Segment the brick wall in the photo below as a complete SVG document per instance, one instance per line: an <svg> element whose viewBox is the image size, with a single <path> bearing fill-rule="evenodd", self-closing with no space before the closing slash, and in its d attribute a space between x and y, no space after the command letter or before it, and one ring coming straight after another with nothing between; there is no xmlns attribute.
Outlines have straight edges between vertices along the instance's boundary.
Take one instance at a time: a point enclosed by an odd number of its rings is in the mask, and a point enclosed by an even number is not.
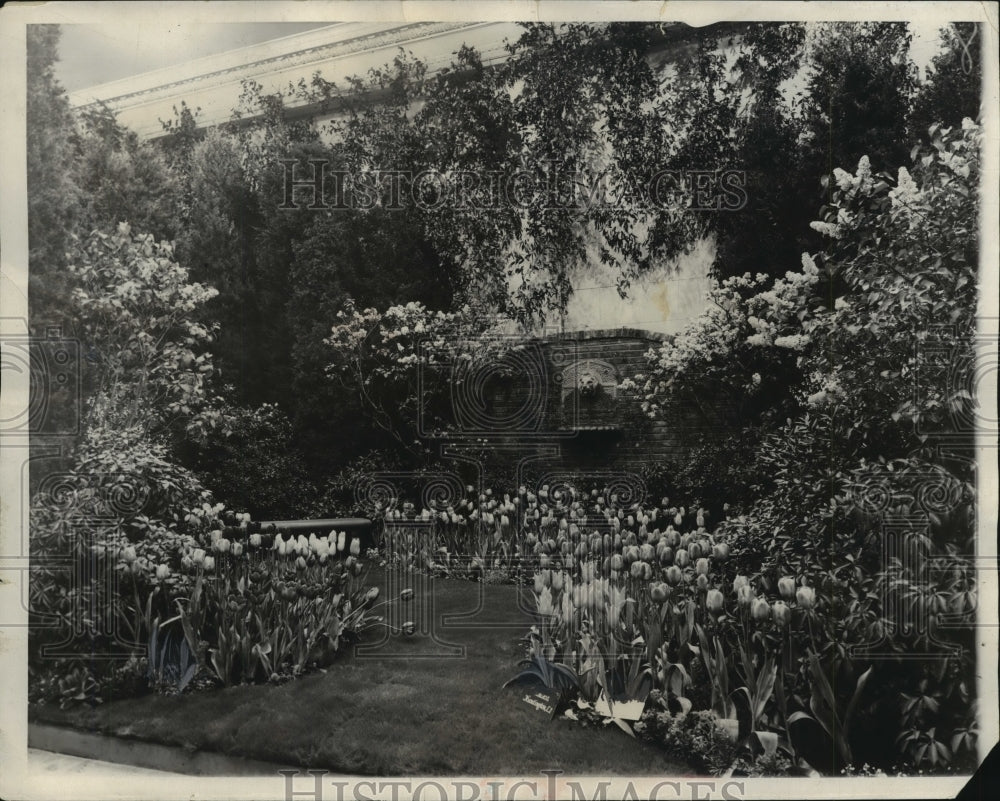
<svg viewBox="0 0 1000 801"><path fill-rule="evenodd" d="M494 423L488 439L498 463L531 459L537 468L586 472L615 471L641 472L644 466L682 458L699 437L719 430L719 425L704 417L695 404L677 403L667 409L664 418L652 422L643 414L638 400L616 390L618 382L647 370L646 352L671 341L670 336L632 329L617 329L554 335L526 342L523 349L512 356L507 373L483 385L486 413Z"/></svg>

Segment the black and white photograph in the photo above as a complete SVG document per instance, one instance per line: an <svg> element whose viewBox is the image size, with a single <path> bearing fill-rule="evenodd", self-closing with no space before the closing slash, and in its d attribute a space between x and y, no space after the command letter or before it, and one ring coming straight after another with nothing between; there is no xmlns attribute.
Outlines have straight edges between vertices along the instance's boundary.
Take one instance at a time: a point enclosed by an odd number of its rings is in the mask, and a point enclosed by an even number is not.
<svg viewBox="0 0 1000 801"><path fill-rule="evenodd" d="M998 772L998 484L1000 339L998 6L978 3L210 2L9 3L0 12L0 260L0 664L0 797L7 799L550 800L994 797Z"/></svg>

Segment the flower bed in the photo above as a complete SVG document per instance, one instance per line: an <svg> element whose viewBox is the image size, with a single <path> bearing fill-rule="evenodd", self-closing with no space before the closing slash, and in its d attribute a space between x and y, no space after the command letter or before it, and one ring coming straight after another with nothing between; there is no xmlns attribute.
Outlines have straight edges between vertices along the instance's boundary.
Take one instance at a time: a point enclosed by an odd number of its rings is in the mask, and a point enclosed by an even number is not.
<svg viewBox="0 0 1000 801"><path fill-rule="evenodd" d="M188 598L177 599L178 613L166 623L179 622L185 644L198 655L197 661L211 668L212 678L226 685L294 677L312 667L326 665L334 658L342 638L352 638L376 621L370 613L379 595L378 588L366 586L366 566L360 559L360 540L332 530L327 536L290 536L270 526L266 531L249 521L249 515L237 515L238 525L211 528L204 544L211 550L199 548L181 557L182 567L193 570L197 580ZM154 623L161 630L165 624Z"/></svg>
<svg viewBox="0 0 1000 801"><path fill-rule="evenodd" d="M359 539L342 532L294 537L272 526L264 528L245 514L234 514L207 500L166 521L127 513L81 521L81 507L107 511L100 499L110 494L90 477L78 476L69 484L61 509L43 497L36 506L34 547L39 566L33 578L32 699L37 702L57 702L62 706L99 703L106 697L138 694L149 688L171 694L199 687L284 680L331 662L344 639L352 639L382 619L374 614L380 590L369 586ZM75 620L85 626L87 635L73 640L65 626Z"/></svg>
<svg viewBox="0 0 1000 801"><path fill-rule="evenodd" d="M888 578L880 564L856 565L840 584L831 582L826 570L800 559L785 573L777 556L748 551L740 517L715 526L707 510L621 499L610 491L542 488L535 494L522 487L516 494L468 493L456 502L418 511L412 506L386 512L382 543L388 563L481 579L493 572L530 583L538 619L527 638L526 669L516 680L539 682L560 693L568 716L585 721L612 721L630 734L652 739L710 772L721 772L735 763L749 773L841 773L863 763L890 769L960 769L974 760L976 723L966 662L943 660L937 670L952 677L951 688L962 702L938 718L950 741L921 739L919 752L908 737L939 712L940 693L916 671L899 667L915 643L886 629L899 658L865 658L867 628L854 626L840 614L844 599ZM860 729L877 725L890 726L897 748L878 750ZM863 613L885 624L884 597L865 596Z"/></svg>

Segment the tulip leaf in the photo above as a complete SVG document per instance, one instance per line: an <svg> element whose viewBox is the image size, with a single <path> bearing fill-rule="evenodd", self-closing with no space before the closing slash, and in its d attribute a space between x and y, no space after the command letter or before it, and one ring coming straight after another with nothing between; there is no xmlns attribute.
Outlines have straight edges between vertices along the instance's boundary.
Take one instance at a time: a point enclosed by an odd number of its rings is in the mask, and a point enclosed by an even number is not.
<svg viewBox="0 0 1000 801"><path fill-rule="evenodd" d="M736 712L736 718L739 724L738 737L739 742L745 740L752 733L754 723L753 700L747 687L743 686L733 691L730 696Z"/></svg>

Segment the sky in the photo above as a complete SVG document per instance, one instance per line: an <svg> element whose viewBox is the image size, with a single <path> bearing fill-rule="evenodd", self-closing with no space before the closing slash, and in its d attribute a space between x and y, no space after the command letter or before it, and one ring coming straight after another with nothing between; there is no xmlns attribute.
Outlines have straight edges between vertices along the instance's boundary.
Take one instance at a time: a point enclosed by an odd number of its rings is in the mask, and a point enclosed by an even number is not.
<svg viewBox="0 0 1000 801"><path fill-rule="evenodd" d="M173 65L184 63L193 59L329 25L329 22L299 23L264 22L242 23L187 23L179 22L168 27L80 24L63 24L59 50L61 60L57 63L56 76L66 90L71 91ZM910 57L923 69L928 64L937 47L937 26L915 26L911 24L914 34Z"/></svg>
<svg viewBox="0 0 1000 801"><path fill-rule="evenodd" d="M194 24L179 22L167 28L113 25L63 24L59 48L60 58L55 75L66 90L71 91L161 68L183 63L197 58L238 48L328 25L329 22L303 23L202 23Z"/></svg>

